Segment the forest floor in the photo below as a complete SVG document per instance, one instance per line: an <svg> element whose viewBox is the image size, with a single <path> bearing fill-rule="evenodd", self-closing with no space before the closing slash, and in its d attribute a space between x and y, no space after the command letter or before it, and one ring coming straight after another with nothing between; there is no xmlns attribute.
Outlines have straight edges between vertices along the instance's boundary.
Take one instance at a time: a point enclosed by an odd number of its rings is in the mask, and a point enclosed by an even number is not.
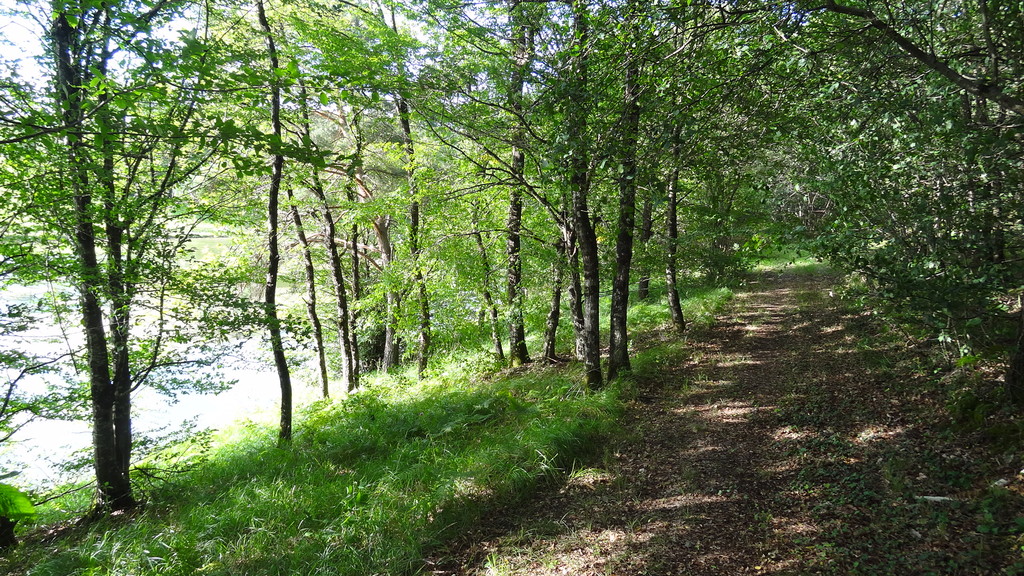
<svg viewBox="0 0 1024 576"><path fill-rule="evenodd" d="M905 342L887 350L873 340L880 330L867 315L842 306L831 296L834 278L822 273L802 274L790 271L753 278L713 326L687 336L686 346L655 375L638 375L636 395L628 404L621 435L609 446L605 460L579 470L528 500L503 510L428 560L422 573L442 575L506 575L915 574L1023 574L1021 533L1024 529L1020 454L992 448L977 432L953 433L935 373L922 369Z"/></svg>

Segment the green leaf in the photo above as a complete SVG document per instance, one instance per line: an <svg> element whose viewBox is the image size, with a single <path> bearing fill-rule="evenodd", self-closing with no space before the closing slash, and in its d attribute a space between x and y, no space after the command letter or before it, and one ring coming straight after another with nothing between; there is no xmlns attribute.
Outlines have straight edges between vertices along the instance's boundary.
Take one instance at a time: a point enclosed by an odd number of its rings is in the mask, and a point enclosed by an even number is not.
<svg viewBox="0 0 1024 576"><path fill-rule="evenodd" d="M12 486L6 484L0 483L0 517L5 517L15 521L21 520L33 517L36 513L34 507L29 500L27 496L17 489Z"/></svg>

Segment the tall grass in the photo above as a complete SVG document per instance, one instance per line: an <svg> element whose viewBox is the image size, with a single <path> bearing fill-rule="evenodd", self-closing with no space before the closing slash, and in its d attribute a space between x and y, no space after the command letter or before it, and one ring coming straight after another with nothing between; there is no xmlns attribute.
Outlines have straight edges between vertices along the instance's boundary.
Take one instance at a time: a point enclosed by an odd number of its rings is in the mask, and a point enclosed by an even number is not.
<svg viewBox="0 0 1024 576"><path fill-rule="evenodd" d="M399 574L415 571L428 551L461 532L488 512L527 498L537 484L600 454L605 441L615 432L621 393L629 394L630 380L618 381L599 391L584 390L579 366L552 367L535 366L499 374L489 352L461 352L433 362L427 379L417 383L413 372L365 377L363 389L345 399L319 402L299 411L294 442L279 446L273 425L247 422L221 433L211 448L183 472L144 484L145 507L130 517L115 516L51 539L29 532L26 544L0 559L0 573L55 576L102 575L344 575ZM706 324L733 294L728 289L693 289L684 296L684 307L691 324ZM52 525L70 522L86 505L87 493L81 492L45 505L39 518ZM638 304L630 310L634 332L666 327L670 317L663 302ZM679 357L681 342L663 342L664 352L645 351L639 365L650 374Z"/></svg>
<svg viewBox="0 0 1024 576"><path fill-rule="evenodd" d="M38 575L176 575L395 574L413 569L426 551L480 517L483 512L526 494L534 483L571 467L574 461L594 451L613 428L619 406L615 386L594 393L579 388L579 373L538 369L505 379L438 378L414 385L382 377L344 401L318 403L301 412L293 444L278 446L274 429L254 424L240 425L206 460L184 475L155 484L145 496L149 504L132 519L114 517L45 545L29 544L0 561L0 571Z"/></svg>

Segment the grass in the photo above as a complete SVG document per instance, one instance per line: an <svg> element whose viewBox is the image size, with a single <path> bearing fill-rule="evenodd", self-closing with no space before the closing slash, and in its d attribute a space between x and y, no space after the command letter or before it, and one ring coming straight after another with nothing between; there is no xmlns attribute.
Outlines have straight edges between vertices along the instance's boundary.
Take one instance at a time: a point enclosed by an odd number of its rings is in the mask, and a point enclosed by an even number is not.
<svg viewBox="0 0 1024 576"><path fill-rule="evenodd" d="M0 558L0 573L40 576L115 575L177 575L394 574L415 572L429 552L466 530L487 513L526 499L541 483L573 473L590 474L586 466L600 459L605 439L616 430L623 398L632 394L629 378L595 391L583 389L581 368L574 364L552 367L536 365L500 373L488 352L465 352L434 359L427 379L417 383L410 373L367 376L362 389L346 399L316 402L297 413L294 442L281 446L271 424L245 422L219 434L208 449L178 446L175 453L193 457L185 467L138 484L145 506L130 515L111 517L89 525L75 526L75 521L90 504L89 491L80 491L40 506L36 525L20 527L23 545ZM684 307L691 325L707 325L732 294L729 290L695 289L684 295ZM634 332L665 329L671 319L665 304L645 302L631 308ZM656 370L680 354L684 345L677 339L666 339L636 355L640 371Z"/></svg>
<svg viewBox="0 0 1024 576"><path fill-rule="evenodd" d="M613 429L619 405L615 386L594 393L580 389L578 373L540 368L501 380L439 379L401 386L382 377L345 401L315 404L300 414L294 443L279 447L272 427L243 423L206 460L183 475L154 485L145 495L147 506L132 519L114 517L64 536L50 544L30 542L0 561L0 570L34 575L121 574L143 575L200 574L354 574L401 573L414 569L426 551L473 522L489 507L501 505L528 493L537 482L563 472L594 451L599 439ZM64 502L54 504L44 516L52 521Z"/></svg>

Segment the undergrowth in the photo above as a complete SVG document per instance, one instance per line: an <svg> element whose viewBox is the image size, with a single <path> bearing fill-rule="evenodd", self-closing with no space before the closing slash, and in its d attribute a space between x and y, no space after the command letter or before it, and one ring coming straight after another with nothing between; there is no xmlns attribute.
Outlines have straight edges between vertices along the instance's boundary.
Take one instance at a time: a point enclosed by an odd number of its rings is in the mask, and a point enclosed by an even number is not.
<svg viewBox="0 0 1024 576"><path fill-rule="evenodd" d="M538 485L598 458L623 406L620 397L632 395L630 379L623 379L596 391L584 389L578 365L532 366L501 372L489 352L463 350L435 360L422 383L409 372L364 377L364 388L344 399L313 403L297 413L294 441L280 445L273 425L246 421L197 446L181 445L174 450L179 464L175 475L134 476L145 505L135 512L80 526L75 522L90 505L88 490L79 490L41 506L36 526L21 527L23 545L0 558L0 572L32 576L123 575L354 575L414 573L427 553L461 533L489 511L505 509L528 497ZM690 325L704 327L733 295L728 289L693 289L682 298ZM665 303L643 302L630 309L632 331L663 331L670 319ZM680 340L662 337L660 348L647 346L637 361L640 368L660 366L651 358L678 355ZM195 458L182 468L180 459Z"/></svg>
<svg viewBox="0 0 1024 576"><path fill-rule="evenodd" d="M154 484L146 495L147 506L131 519L114 517L46 543L30 541L0 562L8 572L37 575L332 574L402 573L412 569L427 550L468 525L488 509L527 494L534 484L571 468L577 460L589 456L612 429L619 409L615 385L594 393L578 386L581 377L573 370L537 368L502 379L438 379L399 386L384 377L343 401L317 403L300 413L292 445L279 446L273 428L244 423L200 465L178 477Z"/></svg>

